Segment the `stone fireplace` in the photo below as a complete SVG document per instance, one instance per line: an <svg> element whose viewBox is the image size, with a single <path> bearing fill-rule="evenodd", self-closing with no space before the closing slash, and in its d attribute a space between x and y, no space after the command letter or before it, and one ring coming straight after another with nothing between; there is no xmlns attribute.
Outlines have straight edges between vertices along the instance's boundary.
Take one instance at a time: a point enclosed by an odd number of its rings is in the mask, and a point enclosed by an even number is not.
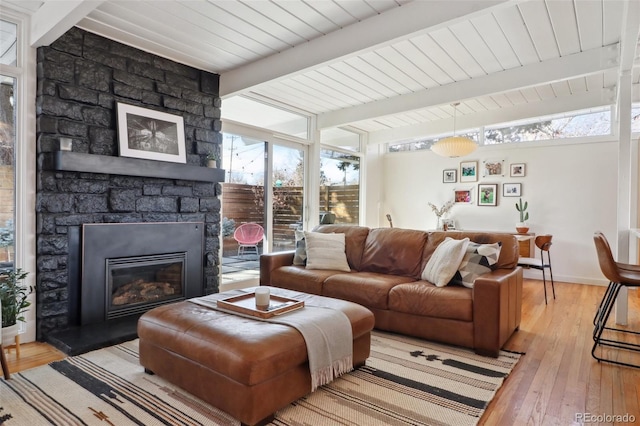
<svg viewBox="0 0 640 426"><path fill-rule="evenodd" d="M221 150L219 76L143 52L77 28L72 28L49 46L38 48L37 136L36 267L36 338L41 341L72 340L83 347L66 352L74 353L98 347L101 342L83 343L97 335L108 335L108 345L123 337L114 331L126 323L124 336L136 331L130 320L156 304L217 292L219 272L220 193L225 171L205 167L207 154ZM184 121L186 164L119 156L116 106L119 102L181 116ZM129 239L111 248L97 270L89 272L82 265L85 240L84 230L93 226L111 231L122 228ZM142 237L131 231L148 227L163 227ZM85 298L101 307L83 313ZM197 235L198 243L183 242L178 238L190 234ZM71 139L71 151L60 150L62 138ZM68 343L55 344L65 351ZM82 288L83 280L90 284L90 289ZM181 226L192 227L192 232L185 232ZM155 238L164 235L170 243ZM97 291L92 286L99 282L101 286ZM193 244L199 251L190 251ZM140 249L153 248L150 253Z"/></svg>

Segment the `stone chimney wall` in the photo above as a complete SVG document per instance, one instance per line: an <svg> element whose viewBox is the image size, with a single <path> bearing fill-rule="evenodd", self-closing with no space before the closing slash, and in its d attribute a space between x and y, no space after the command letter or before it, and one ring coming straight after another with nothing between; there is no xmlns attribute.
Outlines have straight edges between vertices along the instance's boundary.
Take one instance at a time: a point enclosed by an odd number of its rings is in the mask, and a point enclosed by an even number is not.
<svg viewBox="0 0 640 426"><path fill-rule="evenodd" d="M187 165L205 167L207 153L221 151L219 75L189 67L133 48L74 27L49 46L38 48L37 137L37 252L36 293L37 338L42 341L47 333L58 331L77 325L77 319L70 314L78 296L68 287L78 260L69 255L69 234L78 234L78 228L87 223L184 222L203 222L205 226L203 285L205 294L217 292L219 267L220 183L212 182L85 172L55 171L52 166L52 153L58 151L60 138L72 138L72 151L99 156L118 156L118 147L116 103L120 102L182 116L184 120Z"/></svg>

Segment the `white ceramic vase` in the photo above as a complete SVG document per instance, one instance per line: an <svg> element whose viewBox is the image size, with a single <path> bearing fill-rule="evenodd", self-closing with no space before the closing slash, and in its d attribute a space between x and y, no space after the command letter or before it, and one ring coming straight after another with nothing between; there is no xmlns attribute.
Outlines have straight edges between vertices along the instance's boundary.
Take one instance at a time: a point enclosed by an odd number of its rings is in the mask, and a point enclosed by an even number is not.
<svg viewBox="0 0 640 426"><path fill-rule="evenodd" d="M4 347L15 344L15 337L19 332L20 328L18 323L14 324L14 325L2 328L2 346Z"/></svg>

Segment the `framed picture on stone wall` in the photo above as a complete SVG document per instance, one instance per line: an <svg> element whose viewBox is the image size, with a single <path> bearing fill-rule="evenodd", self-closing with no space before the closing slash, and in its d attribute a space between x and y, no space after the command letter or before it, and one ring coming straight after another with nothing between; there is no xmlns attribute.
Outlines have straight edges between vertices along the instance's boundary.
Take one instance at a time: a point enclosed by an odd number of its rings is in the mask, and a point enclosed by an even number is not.
<svg viewBox="0 0 640 426"><path fill-rule="evenodd" d="M117 103L117 114L119 149L119 156L180 163L186 163L186 151L184 127L184 119L180 116L122 103Z"/></svg>

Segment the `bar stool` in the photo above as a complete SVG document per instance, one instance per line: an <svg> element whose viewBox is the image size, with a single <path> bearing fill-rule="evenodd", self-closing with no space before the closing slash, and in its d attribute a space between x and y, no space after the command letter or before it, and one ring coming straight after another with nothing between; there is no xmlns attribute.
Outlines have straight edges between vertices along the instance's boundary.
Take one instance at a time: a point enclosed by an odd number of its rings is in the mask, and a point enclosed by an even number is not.
<svg viewBox="0 0 640 426"><path fill-rule="evenodd" d="M5 356L4 349L2 346L2 331L1 322L0 324L0 363L4 376L4 378L8 380L10 377L9 369L8 368L8 364ZM2 310L2 305L0 300L0 313Z"/></svg>
<svg viewBox="0 0 640 426"><path fill-rule="evenodd" d="M640 287L640 265L635 265L616 262L613 257L609 243L603 233L595 232L594 238L599 264L602 272L610 282L594 318L594 323L592 356L597 360L632 367L640 368L639 364L632 364L597 356L596 352L597 346L606 346L640 353L640 345L620 340L608 339L602 337L604 330L640 335L640 332L625 329L610 327L606 325L609 317L617 298L621 286L632 287Z"/></svg>
<svg viewBox="0 0 640 426"><path fill-rule="evenodd" d="M547 304L546 275L544 270L549 269L554 301L556 297L555 292L554 282L550 258L550 248L552 244L552 235L540 235L535 238L534 243L540 250L540 258L530 257L520 257L518 260L518 266L527 267L542 270L545 300L545 304ZM544 253L546 253L546 262L545 259Z"/></svg>

